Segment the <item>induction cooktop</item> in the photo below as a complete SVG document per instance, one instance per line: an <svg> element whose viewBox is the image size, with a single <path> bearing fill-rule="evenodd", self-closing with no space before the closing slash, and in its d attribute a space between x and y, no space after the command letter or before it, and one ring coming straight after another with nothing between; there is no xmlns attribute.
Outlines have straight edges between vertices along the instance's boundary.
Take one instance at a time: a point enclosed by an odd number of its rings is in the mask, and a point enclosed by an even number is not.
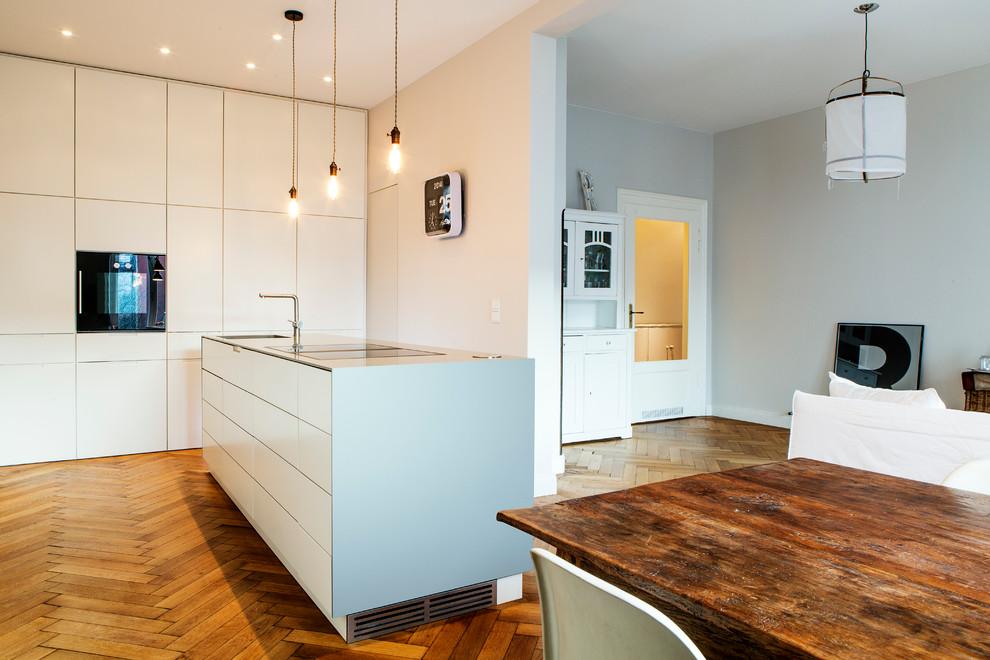
<svg viewBox="0 0 990 660"><path fill-rule="evenodd" d="M306 345L298 350L282 347L268 347L269 349L292 354L300 355L319 360L386 358L420 356L431 355L444 355L441 353L376 344L358 343L344 344Z"/></svg>

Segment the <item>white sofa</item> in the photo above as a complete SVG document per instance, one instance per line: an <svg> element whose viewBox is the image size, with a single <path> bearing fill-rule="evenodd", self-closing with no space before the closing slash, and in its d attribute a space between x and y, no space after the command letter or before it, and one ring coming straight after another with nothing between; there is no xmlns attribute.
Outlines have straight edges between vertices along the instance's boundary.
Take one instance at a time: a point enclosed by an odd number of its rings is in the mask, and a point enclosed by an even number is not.
<svg viewBox="0 0 990 660"><path fill-rule="evenodd" d="M793 400L793 413L788 458L803 457L931 483L938 484L957 466L972 459L990 456L990 414L856 399L814 395L796 391Z"/></svg>

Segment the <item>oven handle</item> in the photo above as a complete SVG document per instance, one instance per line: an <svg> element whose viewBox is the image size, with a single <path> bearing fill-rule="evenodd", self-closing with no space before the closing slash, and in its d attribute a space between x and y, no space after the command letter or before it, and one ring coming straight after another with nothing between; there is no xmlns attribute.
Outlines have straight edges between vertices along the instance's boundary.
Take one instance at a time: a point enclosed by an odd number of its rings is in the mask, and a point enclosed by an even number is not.
<svg viewBox="0 0 990 660"><path fill-rule="evenodd" d="M81 315L82 313L82 272L80 269L78 272L78 293L77 297L78 305L78 314Z"/></svg>

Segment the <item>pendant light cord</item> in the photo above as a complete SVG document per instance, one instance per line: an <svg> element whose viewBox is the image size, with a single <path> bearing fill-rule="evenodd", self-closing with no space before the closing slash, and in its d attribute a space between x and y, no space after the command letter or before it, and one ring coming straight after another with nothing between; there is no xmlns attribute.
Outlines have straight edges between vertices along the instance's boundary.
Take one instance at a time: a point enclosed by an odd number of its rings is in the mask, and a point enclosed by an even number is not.
<svg viewBox="0 0 990 660"><path fill-rule="evenodd" d="M864 67L863 78L865 79L870 77L870 72L868 68L868 62L867 58L868 50L868 20L869 12L863 14L864 16Z"/></svg>
<svg viewBox="0 0 990 660"><path fill-rule="evenodd" d="M292 22L292 188L296 188L296 79L295 56L295 44L296 22L294 19Z"/></svg>
<svg viewBox="0 0 990 660"><path fill-rule="evenodd" d="M334 0L333 29L333 69L332 73L333 95L332 146L332 163L335 163L336 129L336 116L337 104L336 100L337 80L336 68L337 58L337 0Z"/></svg>
<svg viewBox="0 0 990 660"><path fill-rule="evenodd" d="M395 0L395 7L394 24L395 28L394 45L394 126L397 126L397 64L398 60L397 53L398 29L398 0Z"/></svg>

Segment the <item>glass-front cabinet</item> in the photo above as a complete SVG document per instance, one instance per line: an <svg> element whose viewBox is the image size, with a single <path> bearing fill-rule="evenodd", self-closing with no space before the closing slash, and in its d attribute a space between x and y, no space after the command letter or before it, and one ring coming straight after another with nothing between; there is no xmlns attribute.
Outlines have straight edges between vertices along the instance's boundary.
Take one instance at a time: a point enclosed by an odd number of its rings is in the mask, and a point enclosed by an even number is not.
<svg viewBox="0 0 990 660"><path fill-rule="evenodd" d="M621 240L621 225L602 222L593 222L569 218L580 213L566 210L563 223L562 280L565 297L575 296L599 298L615 298L618 294L619 264L622 247Z"/></svg>

